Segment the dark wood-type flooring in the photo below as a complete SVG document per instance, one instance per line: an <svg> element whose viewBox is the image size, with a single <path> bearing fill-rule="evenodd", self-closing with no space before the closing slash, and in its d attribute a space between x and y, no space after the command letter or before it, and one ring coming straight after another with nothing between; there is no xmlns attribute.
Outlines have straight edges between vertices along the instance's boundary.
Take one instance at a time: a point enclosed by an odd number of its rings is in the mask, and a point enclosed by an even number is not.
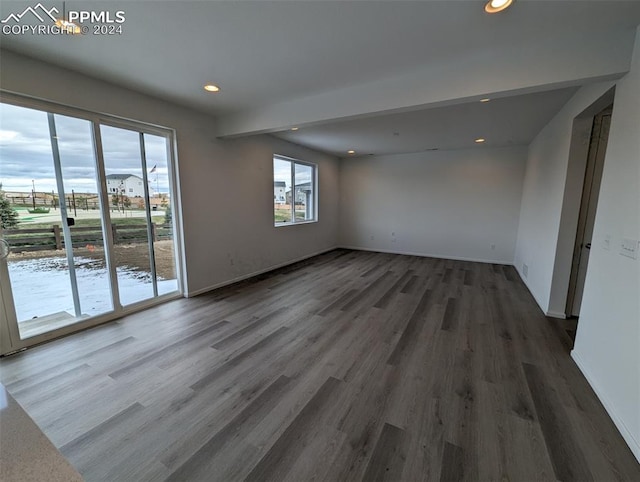
<svg viewBox="0 0 640 482"><path fill-rule="evenodd" d="M561 323L544 317L512 267L397 255L338 250L207 295L175 301L1 360L1 381L87 481L191 480L464 481L640 481L640 467L568 353L572 342Z"/></svg>

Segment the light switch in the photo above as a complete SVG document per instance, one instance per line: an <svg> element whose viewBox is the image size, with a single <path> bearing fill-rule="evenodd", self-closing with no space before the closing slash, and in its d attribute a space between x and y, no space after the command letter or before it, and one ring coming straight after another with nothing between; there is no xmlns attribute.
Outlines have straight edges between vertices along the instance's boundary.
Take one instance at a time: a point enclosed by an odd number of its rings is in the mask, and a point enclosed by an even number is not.
<svg viewBox="0 0 640 482"><path fill-rule="evenodd" d="M637 257L638 245L638 241L633 239L628 238L624 238L621 243L620 252L621 255L634 259L638 258Z"/></svg>

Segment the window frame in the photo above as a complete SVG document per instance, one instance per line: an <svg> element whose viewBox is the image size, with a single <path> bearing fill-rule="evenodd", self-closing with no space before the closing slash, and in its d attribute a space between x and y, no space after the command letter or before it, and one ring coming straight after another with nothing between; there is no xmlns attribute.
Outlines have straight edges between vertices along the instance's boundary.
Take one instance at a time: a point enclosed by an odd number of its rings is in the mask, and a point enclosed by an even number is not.
<svg viewBox="0 0 640 482"><path fill-rule="evenodd" d="M318 164L278 154L273 154L272 159L272 183L275 184L276 180L273 171L273 167L276 160L289 162L291 167L290 176L290 182L292 203L291 208L291 218L289 221L275 222L275 211L272 211L274 227L280 227L314 223L318 222L319 215L318 204ZM295 211L295 191L296 187L295 180L295 171L296 165L307 167L312 169L311 180L311 184L312 190L311 194L312 206L312 219L296 220ZM286 198L286 190L285 192L285 200Z"/></svg>
<svg viewBox="0 0 640 482"><path fill-rule="evenodd" d="M178 287L176 291L121 307L117 310L31 337L21 339L17 325L17 320L11 322L4 312L6 299L0 300L0 332L4 335L6 329L10 336L0 338L0 353L4 354L42 343L46 341L119 319L126 315L159 305L163 302L187 296L185 250L183 233L182 206L181 192L179 188L179 161L177 153L177 133L176 129L81 108L67 105L44 99L9 92L0 88L0 103L86 120L92 123L94 136L98 131L97 143L101 143L98 127L105 125L127 129L140 133L163 137L167 140L168 172L170 191L175 198L173 209L173 223L175 269L178 276ZM106 174L99 188L106 197L110 196ZM3 285L5 281L4 276L0 280L0 297L9 297L10 291L3 291ZM104 219L111 220L108 211L103 215ZM105 250L113 253L113 246ZM104 243L111 244L108 237ZM112 188L117 191L118 187Z"/></svg>

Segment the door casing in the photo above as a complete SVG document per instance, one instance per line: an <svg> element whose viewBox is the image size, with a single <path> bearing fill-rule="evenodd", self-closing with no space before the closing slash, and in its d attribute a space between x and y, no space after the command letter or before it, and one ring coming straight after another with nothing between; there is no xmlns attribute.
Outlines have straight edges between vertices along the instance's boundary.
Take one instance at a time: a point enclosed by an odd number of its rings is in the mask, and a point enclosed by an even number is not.
<svg viewBox="0 0 640 482"><path fill-rule="evenodd" d="M583 290L592 238L595 216L602 177L610 124L613 107L609 106L594 117L586 166L573 254L571 271L565 311L568 317L579 316Z"/></svg>

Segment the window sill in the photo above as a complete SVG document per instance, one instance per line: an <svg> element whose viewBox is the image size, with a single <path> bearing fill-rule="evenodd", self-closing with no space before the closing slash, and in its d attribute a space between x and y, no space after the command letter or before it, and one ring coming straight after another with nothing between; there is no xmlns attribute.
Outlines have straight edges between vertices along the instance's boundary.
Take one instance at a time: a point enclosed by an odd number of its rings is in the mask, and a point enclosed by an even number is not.
<svg viewBox="0 0 640 482"><path fill-rule="evenodd" d="M292 223L290 222L275 223L273 227L278 227L293 226L309 224L317 223L318 222L317 218L316 220L300 221Z"/></svg>

